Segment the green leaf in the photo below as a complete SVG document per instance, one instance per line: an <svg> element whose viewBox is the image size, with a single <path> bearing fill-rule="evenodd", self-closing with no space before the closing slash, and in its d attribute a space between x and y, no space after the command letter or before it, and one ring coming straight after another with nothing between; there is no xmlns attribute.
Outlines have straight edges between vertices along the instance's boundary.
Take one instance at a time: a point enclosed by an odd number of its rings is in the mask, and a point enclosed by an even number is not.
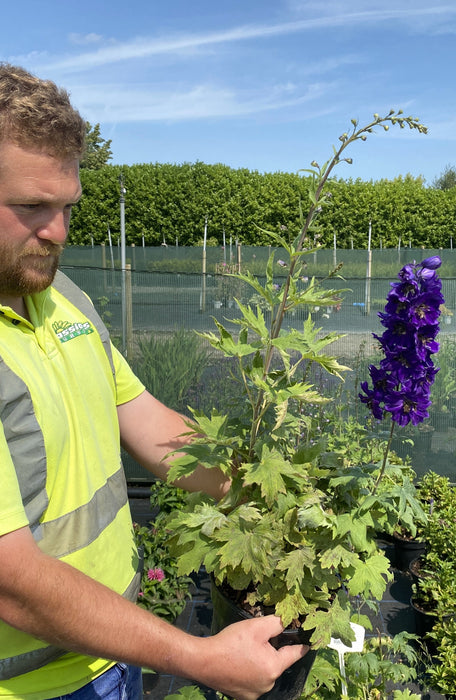
<svg viewBox="0 0 456 700"><path fill-rule="evenodd" d="M288 590L293 590L296 584L299 586L305 576L309 576L307 572L313 573L316 564L315 553L314 549L309 546L304 546L287 553L285 556L277 565L277 570L286 572L286 582Z"/></svg>
<svg viewBox="0 0 456 700"><path fill-rule="evenodd" d="M350 645L354 638L354 634L350 624L350 607L346 602L342 606L338 595L335 599L330 609L327 611L316 610L308 614L303 624L304 629L312 630L315 629L311 637L311 645L316 649L327 647L330 642L331 637L342 640L344 644Z"/></svg>
<svg viewBox="0 0 456 700"><path fill-rule="evenodd" d="M233 337L220 322L215 319L214 320L221 336L216 336L213 332L199 333L200 336L205 338L212 346L221 351L227 356L240 357L249 355L257 349L257 344L250 344L246 342L247 339L245 334L239 335L239 340L237 343ZM268 332L267 331L261 312L256 317L252 310L249 310L248 319L246 317L246 325L256 331L261 336ZM237 323L237 320L232 321Z"/></svg>
<svg viewBox="0 0 456 700"><path fill-rule="evenodd" d="M383 553L377 553L368 557L364 562L360 560L357 564L354 572L347 584L347 586L351 595L364 595L366 598L373 597L377 600L381 600L386 587L387 580L392 580L392 575L389 569L389 563Z"/></svg>
<svg viewBox="0 0 456 700"><path fill-rule="evenodd" d="M184 686L183 688L179 689L178 693L167 695L165 700L205 700L206 695L202 690L195 686Z"/></svg>
<svg viewBox="0 0 456 700"><path fill-rule="evenodd" d="M234 569L240 567L243 572L250 574L253 580L261 580L266 572L271 569L270 557L276 545L275 539L271 531L262 523L257 527L245 528L241 530L236 527L225 528L223 535L227 542L219 549L220 559L220 566Z"/></svg>
<svg viewBox="0 0 456 700"><path fill-rule="evenodd" d="M263 445L260 462L256 462L250 465L243 465L248 467L245 474L244 479L244 484L259 484L262 495L269 506L272 506L276 500L278 493L286 493L286 485L284 479L284 475L295 475L295 467L283 457L278 450L269 448L267 445Z"/></svg>
<svg viewBox="0 0 456 700"><path fill-rule="evenodd" d="M198 572L205 559L207 553L211 552L211 545L207 539L197 538L193 538L191 549L180 553L177 562L177 567L179 575L188 575L191 573Z"/></svg>
<svg viewBox="0 0 456 700"><path fill-rule="evenodd" d="M286 627L294 620L304 615L306 615L309 607L306 601L299 590L295 589L292 593L288 593L281 601L277 603L275 612L282 619L282 624Z"/></svg>
<svg viewBox="0 0 456 700"><path fill-rule="evenodd" d="M338 544L323 552L320 557L320 562L322 567L328 569L333 569L338 570L340 567L347 568L354 566L359 562L359 558L357 554L348 550L340 544Z"/></svg>

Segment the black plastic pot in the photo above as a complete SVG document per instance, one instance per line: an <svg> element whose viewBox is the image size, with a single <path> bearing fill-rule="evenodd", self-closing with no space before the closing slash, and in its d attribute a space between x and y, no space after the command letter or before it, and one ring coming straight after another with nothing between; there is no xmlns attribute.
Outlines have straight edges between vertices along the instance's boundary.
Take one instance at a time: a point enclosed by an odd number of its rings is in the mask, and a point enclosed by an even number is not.
<svg viewBox="0 0 456 700"><path fill-rule="evenodd" d="M438 619L436 614L430 611L425 611L419 604L419 602L413 595L410 600L410 604L413 610L415 619L415 631L418 636L422 638L426 636L430 632L431 632Z"/></svg>
<svg viewBox="0 0 456 700"><path fill-rule="evenodd" d="M415 539L405 539L395 535L393 536L394 542L394 566L401 571L408 571L411 562L425 552L426 548L426 544L423 540Z"/></svg>
<svg viewBox="0 0 456 700"><path fill-rule="evenodd" d="M301 695L309 672L317 654L316 650L309 649L305 656L287 669L277 680L273 688L268 692L262 695L258 700L297 700ZM211 595L213 607L213 614L211 631L214 635L232 623L251 618L250 614L239 607L225 595L211 578ZM312 631L308 630L296 629L298 630L285 630L278 636L269 641L276 649L293 644L304 644L309 645L309 641Z"/></svg>

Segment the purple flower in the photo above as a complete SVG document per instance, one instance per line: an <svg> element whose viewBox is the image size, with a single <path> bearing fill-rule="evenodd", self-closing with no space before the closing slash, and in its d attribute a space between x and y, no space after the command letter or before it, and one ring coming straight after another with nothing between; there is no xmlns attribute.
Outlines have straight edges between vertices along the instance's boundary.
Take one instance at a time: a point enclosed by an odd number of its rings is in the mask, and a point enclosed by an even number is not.
<svg viewBox="0 0 456 700"><path fill-rule="evenodd" d="M372 365L369 368L372 390L367 382L361 383L360 400L367 405L375 419L380 420L389 412L393 422L403 426L409 423L416 425L428 417L428 408L431 404L430 390L438 370L433 365L432 356L440 348L436 339L439 329L440 306L444 301L441 289L441 281L436 272L441 263L439 256L433 256L421 262L405 265L398 274L399 281L391 284L384 311L378 314L385 329L382 335L372 334L379 342L384 355L378 368Z"/></svg>

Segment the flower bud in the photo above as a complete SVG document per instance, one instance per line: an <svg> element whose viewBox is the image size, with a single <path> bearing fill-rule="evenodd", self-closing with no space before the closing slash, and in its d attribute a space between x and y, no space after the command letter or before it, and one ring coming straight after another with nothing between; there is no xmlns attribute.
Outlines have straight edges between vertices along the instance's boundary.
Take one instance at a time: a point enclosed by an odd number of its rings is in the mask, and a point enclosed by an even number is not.
<svg viewBox="0 0 456 700"><path fill-rule="evenodd" d="M441 265L441 260L439 256L430 256L432 257L427 258L420 263L420 265L424 268L425 268L433 270L438 269Z"/></svg>

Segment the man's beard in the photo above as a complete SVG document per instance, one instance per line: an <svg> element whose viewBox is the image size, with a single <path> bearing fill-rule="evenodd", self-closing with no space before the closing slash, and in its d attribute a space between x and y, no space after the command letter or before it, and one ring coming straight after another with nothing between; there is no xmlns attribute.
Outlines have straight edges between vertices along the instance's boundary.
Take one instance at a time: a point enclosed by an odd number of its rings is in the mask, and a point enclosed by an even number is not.
<svg viewBox="0 0 456 700"><path fill-rule="evenodd" d="M20 297L42 291L51 285L57 270L63 246L53 244L35 248L29 247L24 249L18 256L14 257L9 247L0 244L0 295L8 297Z"/></svg>

